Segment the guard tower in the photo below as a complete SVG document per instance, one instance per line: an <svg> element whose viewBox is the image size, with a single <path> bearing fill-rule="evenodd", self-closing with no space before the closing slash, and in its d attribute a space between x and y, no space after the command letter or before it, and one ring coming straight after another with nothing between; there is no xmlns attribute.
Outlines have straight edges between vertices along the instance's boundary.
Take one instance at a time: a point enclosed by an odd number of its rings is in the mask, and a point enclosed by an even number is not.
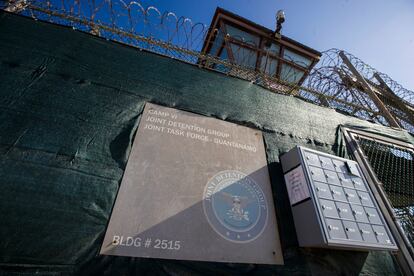
<svg viewBox="0 0 414 276"><path fill-rule="evenodd" d="M280 34L280 32L271 30L221 8L217 8L213 17L210 28L203 45L202 52L230 62L265 74L275 78L286 84L300 85L305 79L312 68L320 59L321 53L292 39ZM236 75L230 68L217 64L209 64L204 62L204 66L231 74Z"/></svg>

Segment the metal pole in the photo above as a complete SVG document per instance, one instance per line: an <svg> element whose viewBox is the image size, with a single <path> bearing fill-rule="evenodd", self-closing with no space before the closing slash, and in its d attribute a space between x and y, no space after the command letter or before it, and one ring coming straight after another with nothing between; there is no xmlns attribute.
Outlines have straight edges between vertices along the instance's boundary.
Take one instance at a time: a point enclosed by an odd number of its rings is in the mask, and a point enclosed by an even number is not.
<svg viewBox="0 0 414 276"><path fill-rule="evenodd" d="M388 95L395 103L405 114L410 123L414 126L414 110L405 104L394 92L385 82L378 73L374 73L374 76L378 81L382 87L386 92L389 92L385 95Z"/></svg>
<svg viewBox="0 0 414 276"><path fill-rule="evenodd" d="M366 81L357 70L346 56L343 51L340 51L339 55L343 61L354 75L363 88L366 93L368 94L389 124L393 127L397 128L401 128L397 121L394 117L379 98L378 97Z"/></svg>

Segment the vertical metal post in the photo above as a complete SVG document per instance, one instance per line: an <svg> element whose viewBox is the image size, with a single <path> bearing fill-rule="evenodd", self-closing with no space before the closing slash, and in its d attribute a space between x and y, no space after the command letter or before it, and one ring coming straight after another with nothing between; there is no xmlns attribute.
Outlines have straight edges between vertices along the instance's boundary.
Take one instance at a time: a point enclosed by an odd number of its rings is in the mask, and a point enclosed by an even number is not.
<svg viewBox="0 0 414 276"><path fill-rule="evenodd" d="M379 98L371 88L364 78L361 75L346 56L343 51L340 51L339 55L343 61L354 75L363 88L366 93L368 94L382 114L389 124L393 127L400 128L400 126L397 121L394 117Z"/></svg>

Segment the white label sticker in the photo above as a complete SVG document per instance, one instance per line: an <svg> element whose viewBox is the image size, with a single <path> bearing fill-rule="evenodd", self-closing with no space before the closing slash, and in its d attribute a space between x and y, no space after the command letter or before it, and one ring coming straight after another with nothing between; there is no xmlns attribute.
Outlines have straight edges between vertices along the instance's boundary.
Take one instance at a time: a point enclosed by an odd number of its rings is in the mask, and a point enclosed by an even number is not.
<svg viewBox="0 0 414 276"><path fill-rule="evenodd" d="M300 166L285 174L285 181L291 205L293 205L301 201L310 197L309 189L304 174L302 167L303 166Z"/></svg>

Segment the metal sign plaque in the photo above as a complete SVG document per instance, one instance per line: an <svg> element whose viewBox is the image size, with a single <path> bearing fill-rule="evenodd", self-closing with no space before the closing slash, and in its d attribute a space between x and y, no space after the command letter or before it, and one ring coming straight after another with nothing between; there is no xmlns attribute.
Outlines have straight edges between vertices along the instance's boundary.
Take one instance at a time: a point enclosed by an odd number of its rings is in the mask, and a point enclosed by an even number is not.
<svg viewBox="0 0 414 276"><path fill-rule="evenodd" d="M174 109L147 103L137 132L101 250L101 254L110 255L190 260L243 263L282 264L283 262L262 134L257 130L212 118Z"/></svg>
<svg viewBox="0 0 414 276"><path fill-rule="evenodd" d="M288 194L291 205L294 205L308 198L310 198L310 194L304 174L303 170L301 166L298 167L285 174L285 181Z"/></svg>

